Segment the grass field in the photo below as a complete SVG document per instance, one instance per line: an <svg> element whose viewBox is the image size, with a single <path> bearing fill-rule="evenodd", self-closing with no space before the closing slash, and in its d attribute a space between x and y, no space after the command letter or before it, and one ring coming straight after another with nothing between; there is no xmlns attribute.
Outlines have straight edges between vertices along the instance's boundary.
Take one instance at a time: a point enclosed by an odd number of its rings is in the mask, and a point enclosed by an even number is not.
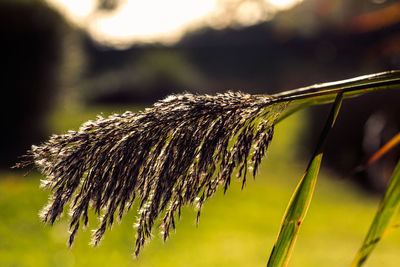
<svg viewBox="0 0 400 267"><path fill-rule="evenodd" d="M224 197L222 191L205 204L200 221L199 228L195 226L195 212L189 207L184 209L175 233L164 245L158 232L154 231L154 238L145 248L138 259L133 258L135 210L125 216L120 225L115 225L112 230L107 232L99 247L93 248L89 246L91 230L96 227L97 222L93 214L87 230L78 233L75 244L70 251L66 246L68 225L66 215L52 227L41 225L37 214L47 201L48 193L39 189L40 175L32 172L28 177L23 177L23 173L4 170L0 173L0 266L265 266L276 236L283 213L294 187L304 171L306 163L296 159L295 154L299 133L303 129L304 114L299 114L277 126L275 136L270 150L255 181L249 180L245 189L241 191L239 182L233 184ZM346 181L327 178L332 175L323 169L311 206L302 228L289 266L349 266L350 263L368 228L380 199L365 194ZM400 258L400 231L393 231L379 245L365 266L399 266ZM120 113L124 109L93 108L72 112L58 112L50 120L50 125L54 132L61 133L68 129L76 129L81 122L93 117L101 110L107 115L112 109Z"/></svg>

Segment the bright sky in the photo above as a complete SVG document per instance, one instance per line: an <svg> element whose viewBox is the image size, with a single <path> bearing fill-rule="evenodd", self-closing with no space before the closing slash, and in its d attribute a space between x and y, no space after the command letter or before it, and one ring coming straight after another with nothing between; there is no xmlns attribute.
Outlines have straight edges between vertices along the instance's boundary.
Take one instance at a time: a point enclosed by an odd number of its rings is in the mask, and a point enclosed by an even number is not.
<svg viewBox="0 0 400 267"><path fill-rule="evenodd" d="M135 43L145 43L154 42L173 43L179 40L187 30L194 29L203 26L222 28L232 24L245 25L250 25L270 18L273 12L291 7L302 0L271 0L249 1L240 4L234 15L230 14L229 7L236 4L241 0L121 0L120 5L115 11L101 12L93 12L97 3L96 0L46 0L68 17L71 21L88 30L91 35L98 41L119 47L125 47Z"/></svg>

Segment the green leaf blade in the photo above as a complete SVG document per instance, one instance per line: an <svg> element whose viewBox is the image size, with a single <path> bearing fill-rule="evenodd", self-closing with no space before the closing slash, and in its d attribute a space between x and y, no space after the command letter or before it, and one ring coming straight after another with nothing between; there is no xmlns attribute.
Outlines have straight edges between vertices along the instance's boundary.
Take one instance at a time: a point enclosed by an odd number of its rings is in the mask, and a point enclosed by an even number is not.
<svg viewBox="0 0 400 267"><path fill-rule="evenodd" d="M321 153L314 157L300 182L297 187L290 201L282 223L280 233L279 231L278 238L273 249L267 265L269 267L282 266L286 266L288 262L296 240L300 226L305 216L311 201L319 170L322 159L322 153Z"/></svg>
<svg viewBox="0 0 400 267"><path fill-rule="evenodd" d="M391 229L391 223L400 206L400 160L396 166L389 184L385 194L378 208L377 212L375 216L368 232L362 244L353 261L351 266L361 266L367 259L379 241L384 235L384 234Z"/></svg>
<svg viewBox="0 0 400 267"><path fill-rule="evenodd" d="M325 141L329 131L333 126L336 120L343 98L343 94L339 93L336 98L330 114L319 139L313 156L303 176L295 190L290 200L284 216L278 236L267 264L268 267L274 267L287 266L290 256L297 238L300 226L304 219L311 202L323 155L322 150Z"/></svg>

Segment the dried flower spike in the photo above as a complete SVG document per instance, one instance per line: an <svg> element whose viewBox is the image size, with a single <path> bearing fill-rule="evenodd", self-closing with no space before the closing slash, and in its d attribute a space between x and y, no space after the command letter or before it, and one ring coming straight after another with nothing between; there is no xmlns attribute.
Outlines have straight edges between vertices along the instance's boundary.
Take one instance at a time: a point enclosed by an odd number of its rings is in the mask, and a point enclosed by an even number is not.
<svg viewBox="0 0 400 267"><path fill-rule="evenodd" d="M94 246L100 241L107 227L113 225L115 212L119 219L130 209L136 198L139 204L135 254L138 255L146 240L150 237L155 220L165 211L160 227L166 241L170 228L175 228L175 218L183 205L194 204L199 208L198 217L204 201L214 195L218 186L223 186L225 192L229 185L234 168L238 168L238 175L244 187L249 164L255 174L272 138L275 121L288 103L274 103L271 97L229 92L212 96L204 96L187 94L170 96L141 113L126 112L121 115L115 114L106 119L101 117L83 124L78 131L72 131L64 135L53 135L47 142L28 151L27 160L17 166L22 167L34 163L46 178L41 185L52 190L52 195L48 205L42 210L41 217L43 222L52 224L63 212L65 204L70 203L70 234L69 244L72 245L80 224L87 225L89 207L94 209L101 218L100 224L92 239Z"/></svg>

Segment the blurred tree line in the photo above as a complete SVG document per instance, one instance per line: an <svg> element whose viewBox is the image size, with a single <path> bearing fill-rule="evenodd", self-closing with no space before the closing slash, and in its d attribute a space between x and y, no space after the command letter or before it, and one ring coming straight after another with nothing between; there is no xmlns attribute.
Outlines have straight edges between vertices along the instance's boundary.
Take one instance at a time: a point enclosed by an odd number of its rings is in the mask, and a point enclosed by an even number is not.
<svg viewBox="0 0 400 267"><path fill-rule="evenodd" d="M1 164L9 167L24 150L29 148L28 144L38 142L46 132L42 118L48 111L56 95L60 76L60 68L63 50L63 34L66 30L67 26L62 16L39 1L4 1L0 1L0 32L1 36L0 56L2 60L1 67L1 82L3 94L1 109L3 125L1 144L2 149L1 156Z"/></svg>
<svg viewBox="0 0 400 267"><path fill-rule="evenodd" d="M65 105L70 109L75 104L126 104L151 103L169 94L182 92L213 93L218 91L237 90L253 93L270 93L302 86L392 69L400 69L400 5L399 1L369 0L305 0L291 9L278 13L271 20L250 26L234 23L229 27L221 29L207 27L188 33L180 42L169 46L161 44L133 45L129 48L120 50L97 43L83 30L71 25L61 15L39 0L22 1L2 0L0 4L0 31L4 37L1 46L3 86L6 95L2 107L8 131L3 130L1 164L9 167L31 144L47 139L45 116L56 106ZM342 120L338 121L333 139L326 155L331 166L348 170L400 129L400 108L398 91L365 97L345 103ZM375 174L366 174L361 179L367 187L378 189L384 185L384 166ZM366 141L364 137L371 136L365 125L366 121L382 126L375 142ZM99 0L97 8L102 11L113 10L121 3L117 0ZM241 5L249 0L230 2L225 14L233 17ZM317 116L309 126L316 129L310 136L312 140L318 133L321 112L311 112ZM390 164L397 155L388 155ZM255 1L261 5L265 1ZM352 125L351 132L348 125Z"/></svg>

